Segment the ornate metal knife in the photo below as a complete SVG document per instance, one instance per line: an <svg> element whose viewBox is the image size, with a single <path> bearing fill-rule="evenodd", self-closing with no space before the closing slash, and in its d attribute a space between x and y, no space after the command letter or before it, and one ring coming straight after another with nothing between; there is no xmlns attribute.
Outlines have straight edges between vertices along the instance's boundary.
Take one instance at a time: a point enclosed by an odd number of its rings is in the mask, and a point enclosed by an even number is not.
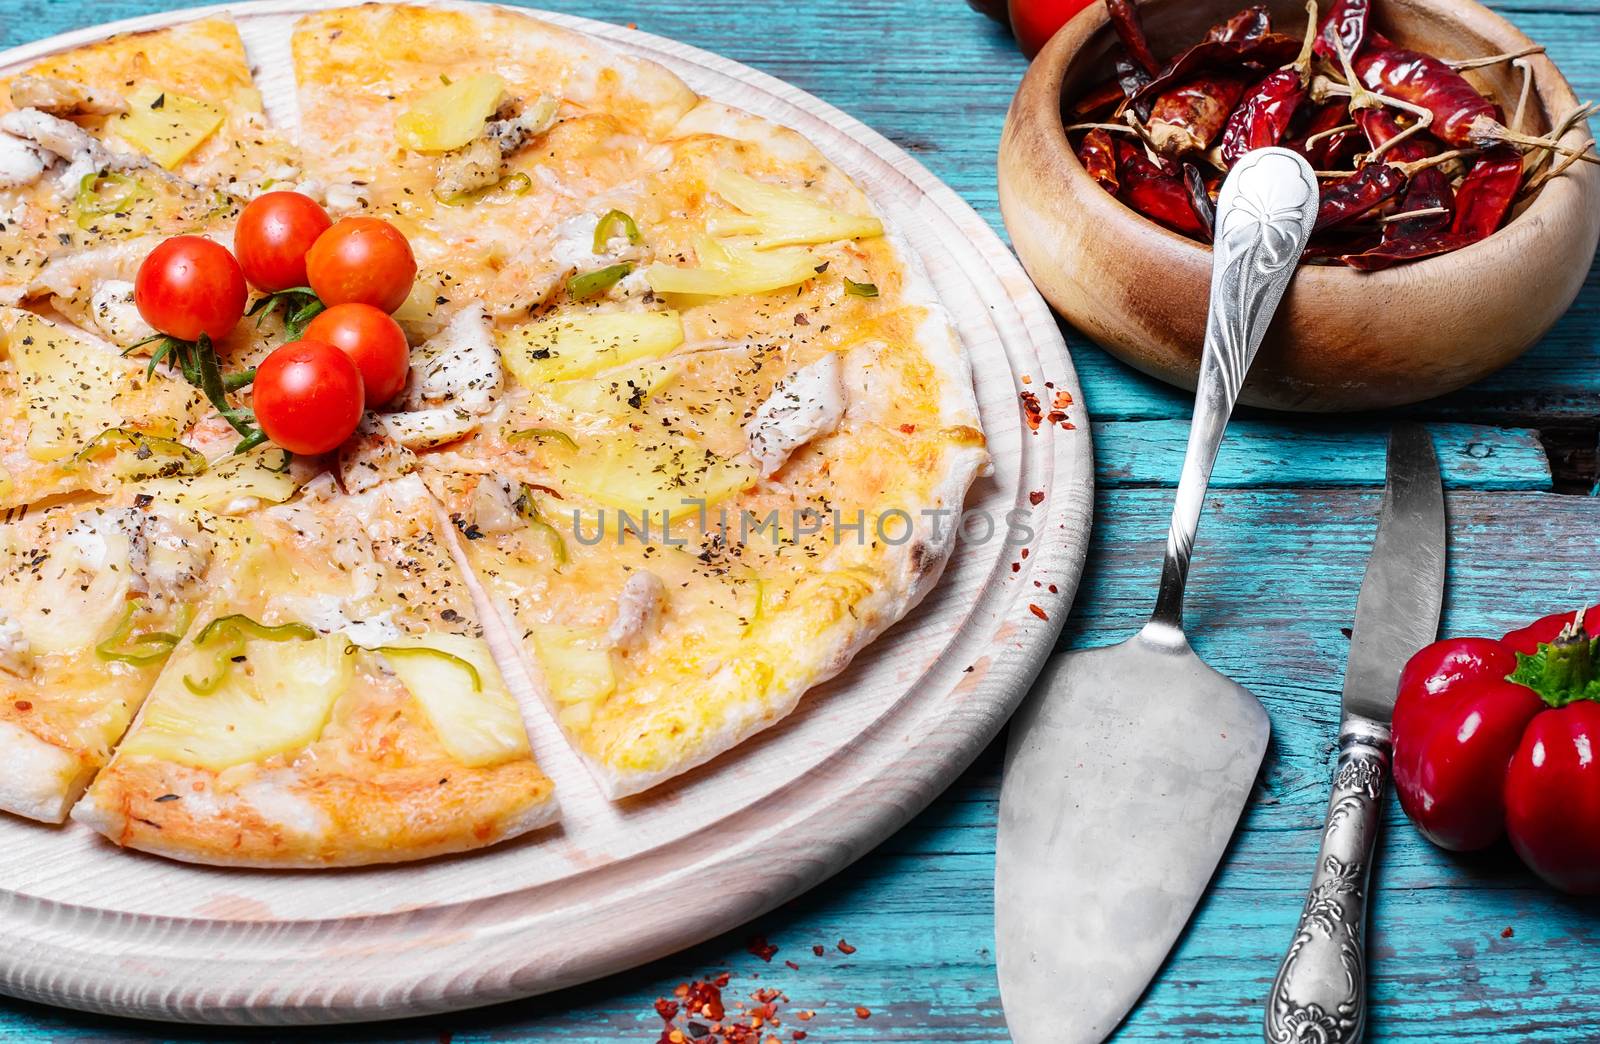
<svg viewBox="0 0 1600 1044"><path fill-rule="evenodd" d="M1390 723L1401 670L1411 654L1434 639L1439 625L1446 566L1446 519L1440 475L1430 436L1419 426L1401 426L1390 435L1387 479L1376 539L1360 591L1343 696L1343 719L1331 800L1312 882L1292 943L1276 977L1266 1008L1265 1036L1269 1044L1352 1044L1363 1037L1366 1018L1365 923L1372 859L1391 754Z"/></svg>
<svg viewBox="0 0 1600 1044"><path fill-rule="evenodd" d="M1215 871L1251 791L1269 736L1267 715L1252 694L1207 666L1190 648L1182 629L1182 598L1209 477L1240 388L1303 251L1319 207L1317 180L1306 160L1282 148L1250 152L1229 173L1218 199L1210 313L1191 433L1177 494L1154 614L1139 633L1115 647L1054 655L1012 723L1000 805L996 876L997 961L1007 1023L1016 1044L1095 1044L1105 1038L1137 1001L1178 937Z"/></svg>

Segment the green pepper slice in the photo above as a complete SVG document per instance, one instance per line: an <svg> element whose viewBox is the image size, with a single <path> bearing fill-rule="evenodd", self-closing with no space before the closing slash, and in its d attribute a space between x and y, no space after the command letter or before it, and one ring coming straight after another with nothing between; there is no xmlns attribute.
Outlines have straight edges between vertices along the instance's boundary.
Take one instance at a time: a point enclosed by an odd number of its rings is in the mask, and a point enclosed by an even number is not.
<svg viewBox="0 0 1600 1044"><path fill-rule="evenodd" d="M197 475L207 470L208 462L199 452L172 439L149 435L130 428L112 427L99 433L74 455L74 461L82 463L107 449L114 450L119 478L138 479Z"/></svg>
<svg viewBox="0 0 1600 1044"><path fill-rule="evenodd" d="M109 215L128 212L135 203L146 197L146 192L137 180L123 173L94 171L84 175L80 181L73 203L76 222L81 229L89 230L94 227L97 219Z"/></svg>
<svg viewBox="0 0 1600 1044"><path fill-rule="evenodd" d="M289 623L278 625L265 625L241 613L216 618L209 622L196 638L194 645L198 650L216 645L211 671L198 680L186 674L183 679L185 686L195 695L208 695L216 691L226 678L235 659L243 654L247 639L271 641L314 640L318 633L310 626L300 623Z"/></svg>
<svg viewBox="0 0 1600 1044"><path fill-rule="evenodd" d="M642 236L635 220L627 213L613 208L601 217L596 227L593 242L593 254L603 254L607 252L606 244L617 229L621 229L629 244L636 245L641 242Z"/></svg>
<svg viewBox="0 0 1600 1044"><path fill-rule="evenodd" d="M133 618L143 606L142 601L136 599L129 602L121 618L111 634L96 646L95 651L100 659L110 662L122 662L140 667L164 661L181 639L181 635L168 632L148 632L137 635L131 635Z"/></svg>
<svg viewBox="0 0 1600 1044"><path fill-rule="evenodd" d="M366 651L380 653L389 657L420 656L428 656L447 662L464 670L470 676L474 692L482 692L482 680L479 670L471 661L439 649L426 646L380 646L378 647L363 647Z"/></svg>
<svg viewBox="0 0 1600 1044"><path fill-rule="evenodd" d="M879 296L879 288L872 282L856 282L848 277L844 277L845 290L847 294L864 298L875 298Z"/></svg>
<svg viewBox="0 0 1600 1044"><path fill-rule="evenodd" d="M567 433L558 429L537 427L512 432L508 437L508 441L514 442L529 441L537 441L542 442L548 440L557 442L574 451L580 449L574 439Z"/></svg>
<svg viewBox="0 0 1600 1044"><path fill-rule="evenodd" d="M500 191L512 196L520 196L531 190L533 184L530 176L524 172L518 171L503 177L494 185L465 192L442 194L434 191L434 197L438 202L451 207L460 207L484 198L493 193Z"/></svg>
<svg viewBox="0 0 1600 1044"><path fill-rule="evenodd" d="M553 557L558 565L565 565L569 560L566 543L561 531L544 519L540 512L533 492L526 484L522 484L518 494L513 503L514 510L529 523L531 528L544 534L550 542Z"/></svg>
<svg viewBox="0 0 1600 1044"><path fill-rule="evenodd" d="M633 263L623 262L573 277L567 283L567 290L574 299L583 300L605 292L618 283L633 270Z"/></svg>

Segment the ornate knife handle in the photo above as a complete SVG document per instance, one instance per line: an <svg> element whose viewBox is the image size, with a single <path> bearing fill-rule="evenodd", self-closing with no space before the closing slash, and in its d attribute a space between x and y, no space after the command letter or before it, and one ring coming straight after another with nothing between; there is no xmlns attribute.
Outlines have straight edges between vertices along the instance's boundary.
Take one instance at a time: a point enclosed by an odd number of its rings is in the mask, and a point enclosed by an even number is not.
<svg viewBox="0 0 1600 1044"><path fill-rule="evenodd" d="M1271 1044L1353 1044L1363 1038L1366 1016L1365 924L1369 881L1385 781L1391 758L1390 729L1369 721L1351 720L1342 728L1337 770L1315 872L1292 944L1278 972L1266 1006L1265 1039Z"/></svg>
<svg viewBox="0 0 1600 1044"><path fill-rule="evenodd" d="M1248 153L1231 169L1219 193L1213 250L1213 272L1207 330L1197 386L1195 412L1177 494L1153 622L1181 630L1182 601L1194 540L1213 465L1241 387L1309 239L1317 215L1319 191L1315 173L1302 156L1282 148L1265 148Z"/></svg>

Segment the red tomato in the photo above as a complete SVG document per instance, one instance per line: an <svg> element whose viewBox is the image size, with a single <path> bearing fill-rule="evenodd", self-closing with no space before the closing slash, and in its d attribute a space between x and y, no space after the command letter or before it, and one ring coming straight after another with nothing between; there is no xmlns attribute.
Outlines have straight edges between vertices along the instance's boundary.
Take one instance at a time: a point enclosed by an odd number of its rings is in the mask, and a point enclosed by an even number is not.
<svg viewBox="0 0 1600 1044"><path fill-rule="evenodd" d="M364 400L361 374L354 361L341 350L323 342L301 340L278 347L259 364L253 384L252 403L260 427L273 442L295 454L319 455L337 447L353 433L363 413Z"/></svg>
<svg viewBox="0 0 1600 1044"><path fill-rule="evenodd" d="M140 314L149 325L162 334L185 341L196 341L203 332L213 341L224 339L243 315L248 291L240 265L224 246L198 236L184 235L171 238L158 245L142 262L135 280L135 303Z"/></svg>
<svg viewBox="0 0 1600 1044"><path fill-rule="evenodd" d="M305 339L334 345L350 357L356 364L362 376L366 406L375 408L391 401L404 388L409 372L409 345L401 328L388 314L370 305L357 303L333 305L315 317L305 330Z"/></svg>
<svg viewBox="0 0 1600 1044"><path fill-rule="evenodd" d="M1009 16L1011 25L1021 50L1030 59L1035 56L1058 30L1082 10L1090 6L1096 0L1009 0Z"/></svg>
<svg viewBox="0 0 1600 1044"><path fill-rule="evenodd" d="M332 223L324 209L310 197L292 191L273 191L252 200L242 211L235 233L235 252L248 281L260 290L270 293L308 285L306 254Z"/></svg>
<svg viewBox="0 0 1600 1044"><path fill-rule="evenodd" d="M340 220L318 238L306 258L309 284L325 304L364 303L390 313L399 308L410 292L417 272L416 262L406 237L392 225L380 219L368 217L353 217Z"/></svg>

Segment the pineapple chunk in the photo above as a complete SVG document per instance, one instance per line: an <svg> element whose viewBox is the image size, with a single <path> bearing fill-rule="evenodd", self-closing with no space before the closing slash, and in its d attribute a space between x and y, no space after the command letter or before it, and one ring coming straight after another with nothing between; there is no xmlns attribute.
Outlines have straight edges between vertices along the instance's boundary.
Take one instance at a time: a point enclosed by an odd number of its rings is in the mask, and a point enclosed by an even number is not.
<svg viewBox="0 0 1600 1044"><path fill-rule="evenodd" d="M424 654L385 655L385 661L422 706L447 752L456 760L470 767L490 766L529 754L529 745L520 712L507 687L485 640L445 633L405 637L385 648L435 650L471 664L476 669L479 683L475 689L471 673L447 657Z"/></svg>
<svg viewBox="0 0 1600 1044"><path fill-rule="evenodd" d="M0 467L0 500L9 496L15 491L15 486L14 481L10 473L4 467Z"/></svg>
<svg viewBox="0 0 1600 1044"><path fill-rule="evenodd" d="M33 654L72 656L88 651L112 632L125 609L131 574L129 566L130 540L109 516L86 515L82 521L52 543L49 556L33 571L32 581L12 590L19 604L8 605Z"/></svg>
<svg viewBox="0 0 1600 1044"><path fill-rule="evenodd" d="M346 691L354 677L354 657L346 654L348 642L343 636L332 635L310 640L246 642L244 663L233 666L219 688L207 695L194 694L184 683L185 674L202 677L212 668L216 650L190 647L170 660L151 694L138 727L120 748L120 757L146 756L215 771L301 749L318 739L339 697Z"/></svg>
<svg viewBox="0 0 1600 1044"><path fill-rule="evenodd" d="M811 251L797 248L765 250L701 236L696 239L697 268L681 268L661 263L653 263L645 269L646 280L655 292L709 296L729 296L764 293L789 287L815 277L823 259Z"/></svg>
<svg viewBox="0 0 1600 1044"><path fill-rule="evenodd" d="M536 629L533 634L533 643L550 695L559 707L590 703L604 698L614 692L617 684L611 654L604 646L604 632L596 629L556 626L552 625Z"/></svg>
<svg viewBox="0 0 1600 1044"><path fill-rule="evenodd" d="M288 452L269 444L241 455L228 456L212 464L208 470L198 475L165 477L134 484L138 491L169 503L184 507L196 507L226 513L251 505L253 501L280 503L289 499L301 484L291 474Z"/></svg>
<svg viewBox="0 0 1600 1044"><path fill-rule="evenodd" d="M505 365L519 382L530 389L538 384L587 377L623 364L665 356L683 343L685 337L681 318L675 310L651 313L588 313L546 320L518 327L501 335L500 346Z"/></svg>
<svg viewBox="0 0 1600 1044"><path fill-rule="evenodd" d="M35 460L48 461L70 456L99 433L123 422L117 404L118 393L126 383L127 366L115 353L71 335L67 331L29 312L15 312L6 339L7 350L18 370L29 423L27 454Z"/></svg>
<svg viewBox="0 0 1600 1044"><path fill-rule="evenodd" d="M732 170L722 169L711 179L710 188L744 214L713 216L709 225L710 232L717 236L747 235L755 237L754 246L759 249L793 245L817 244L849 239L872 238L883 234L883 227L876 218L843 213L833 209L806 192L758 181Z"/></svg>
<svg viewBox="0 0 1600 1044"><path fill-rule="evenodd" d="M699 512L701 500L709 507L754 485L760 475L755 467L738 459L720 457L707 448L688 439L670 435L639 435L624 427L615 434L555 461L565 489L635 517L647 512L658 520L664 511L671 521Z"/></svg>
<svg viewBox="0 0 1600 1044"><path fill-rule="evenodd" d="M185 159L221 126L225 118L224 110L206 101L187 97L148 84L127 97L128 111L117 117L113 127L119 136L168 170L176 169Z"/></svg>
<svg viewBox="0 0 1600 1044"><path fill-rule="evenodd" d="M462 147L480 136L488 120L500 105L506 89L504 79L492 73L484 73L449 82L425 94L396 120L397 139L402 146L419 152L445 152Z"/></svg>

